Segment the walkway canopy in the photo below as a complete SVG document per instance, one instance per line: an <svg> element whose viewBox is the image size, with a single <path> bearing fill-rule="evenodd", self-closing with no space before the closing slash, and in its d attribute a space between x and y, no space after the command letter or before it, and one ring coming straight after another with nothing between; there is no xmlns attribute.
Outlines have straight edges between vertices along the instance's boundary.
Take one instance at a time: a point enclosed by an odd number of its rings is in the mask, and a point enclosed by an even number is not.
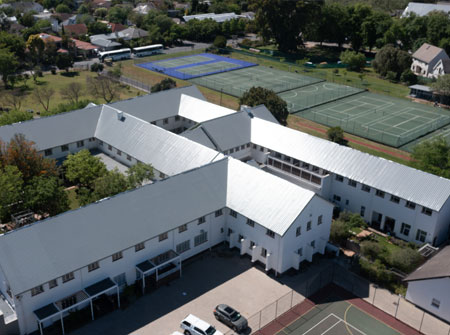
<svg viewBox="0 0 450 335"><path fill-rule="evenodd" d="M93 300L99 296L108 292L114 289L116 289L118 305L120 307L119 287L114 281L109 278L106 278L77 292L69 296L34 311L36 317L39 324L40 334L43 335L43 323L58 316L61 322L62 334L65 334L63 316L64 318L64 313L68 312L81 305L90 303L92 320L94 320Z"/></svg>

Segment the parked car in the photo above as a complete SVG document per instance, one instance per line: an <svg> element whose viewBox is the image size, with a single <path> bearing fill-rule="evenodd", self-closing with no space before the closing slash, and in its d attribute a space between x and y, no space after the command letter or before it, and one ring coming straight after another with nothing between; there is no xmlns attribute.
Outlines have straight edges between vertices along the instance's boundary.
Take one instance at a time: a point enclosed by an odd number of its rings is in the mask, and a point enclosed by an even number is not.
<svg viewBox="0 0 450 335"><path fill-rule="evenodd" d="M181 323L181 328L184 329L184 334L187 335L224 335L222 333L206 322L191 314L189 314Z"/></svg>
<svg viewBox="0 0 450 335"><path fill-rule="evenodd" d="M248 328L248 323L246 318L244 317L237 311L231 307L225 304L219 304L215 309L213 313L216 319L222 322L232 329L236 332L242 332Z"/></svg>

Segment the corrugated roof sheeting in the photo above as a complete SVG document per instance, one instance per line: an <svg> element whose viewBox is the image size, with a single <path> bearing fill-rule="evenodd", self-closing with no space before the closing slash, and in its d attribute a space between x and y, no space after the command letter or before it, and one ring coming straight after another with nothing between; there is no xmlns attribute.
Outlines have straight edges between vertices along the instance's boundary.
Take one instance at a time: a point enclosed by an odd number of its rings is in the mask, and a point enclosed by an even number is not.
<svg viewBox="0 0 450 335"><path fill-rule="evenodd" d="M235 159L229 159L227 190L227 207L232 209L282 236L315 195L315 193L300 187L281 178L275 176L262 170L241 162Z"/></svg>
<svg viewBox="0 0 450 335"><path fill-rule="evenodd" d="M125 153L143 162L152 164L155 169L162 172L167 175L174 175L209 163L220 159L225 156L204 146L172 133L137 118L126 113L123 113L123 121L118 120L117 110L104 105L95 134L95 137L109 144Z"/></svg>
<svg viewBox="0 0 450 335"><path fill-rule="evenodd" d="M424 16L434 10L448 12L450 11L450 5L446 4L436 4L422 3L410 2L402 14L402 17L406 17L412 13L414 13L419 16Z"/></svg>
<svg viewBox="0 0 450 335"><path fill-rule="evenodd" d="M179 135L182 136L195 142L203 145L214 150L218 150L214 144L211 140L206 134L203 129L202 126L198 126L197 128L183 132L183 133Z"/></svg>
<svg viewBox="0 0 450 335"><path fill-rule="evenodd" d="M181 94L181 97L179 105L178 115L199 123L214 119L231 114L236 113L234 110L227 108L214 104L201 100L191 95Z"/></svg>
<svg viewBox="0 0 450 335"><path fill-rule="evenodd" d="M445 246L444 248L409 275L405 279L405 281L409 281L430 279L446 277L450 277L450 246Z"/></svg>
<svg viewBox="0 0 450 335"><path fill-rule="evenodd" d="M268 122L254 117L252 121L251 142L257 144L335 173L356 181L416 203L434 210L439 211L450 195L450 180L443 178L384 159L377 157L346 147L291 129Z"/></svg>

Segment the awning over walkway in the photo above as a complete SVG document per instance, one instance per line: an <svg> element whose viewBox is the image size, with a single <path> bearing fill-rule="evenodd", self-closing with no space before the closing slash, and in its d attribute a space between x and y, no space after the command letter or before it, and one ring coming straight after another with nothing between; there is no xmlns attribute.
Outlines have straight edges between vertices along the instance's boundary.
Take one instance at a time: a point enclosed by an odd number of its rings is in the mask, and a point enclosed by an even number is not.
<svg viewBox="0 0 450 335"><path fill-rule="evenodd" d="M53 302L39 309L34 311L34 313L36 316L38 320L44 320L49 318L58 313L59 313L59 311Z"/></svg>
<svg viewBox="0 0 450 335"><path fill-rule="evenodd" d="M113 282L110 278L106 278L106 279L100 281L96 283L85 288L84 291L92 298L96 297L118 286L117 285L117 284Z"/></svg>

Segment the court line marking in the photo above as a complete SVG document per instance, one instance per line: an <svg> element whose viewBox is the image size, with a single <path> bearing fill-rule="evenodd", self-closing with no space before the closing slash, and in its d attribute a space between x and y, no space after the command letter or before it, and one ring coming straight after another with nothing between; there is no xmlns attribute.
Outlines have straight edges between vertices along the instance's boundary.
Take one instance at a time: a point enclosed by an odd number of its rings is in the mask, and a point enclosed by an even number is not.
<svg viewBox="0 0 450 335"><path fill-rule="evenodd" d="M346 323L345 325L347 330L350 335L354 335L353 334L350 330L347 324L347 314L349 310L352 306L350 303L346 310L344 314L344 320Z"/></svg>
<svg viewBox="0 0 450 335"><path fill-rule="evenodd" d="M347 322L338 316L333 313L331 313L332 315L343 322L347 325L351 327L358 332L363 335L368 335L351 324ZM371 316L370 317L372 316L367 313L364 314ZM351 304L350 304L351 306L353 305Z"/></svg>
<svg viewBox="0 0 450 335"><path fill-rule="evenodd" d="M331 316L334 316L333 313L331 313L329 314L313 326L305 332L302 334L304 335L308 333L320 324L326 320ZM341 322L340 321L338 317L338 321L337 323ZM334 324L333 327L335 326Z"/></svg>
<svg viewBox="0 0 450 335"><path fill-rule="evenodd" d="M320 334L323 335L327 333L327 332L333 328L342 321L339 320L338 321L326 330ZM351 335L353 335L352 333Z"/></svg>

